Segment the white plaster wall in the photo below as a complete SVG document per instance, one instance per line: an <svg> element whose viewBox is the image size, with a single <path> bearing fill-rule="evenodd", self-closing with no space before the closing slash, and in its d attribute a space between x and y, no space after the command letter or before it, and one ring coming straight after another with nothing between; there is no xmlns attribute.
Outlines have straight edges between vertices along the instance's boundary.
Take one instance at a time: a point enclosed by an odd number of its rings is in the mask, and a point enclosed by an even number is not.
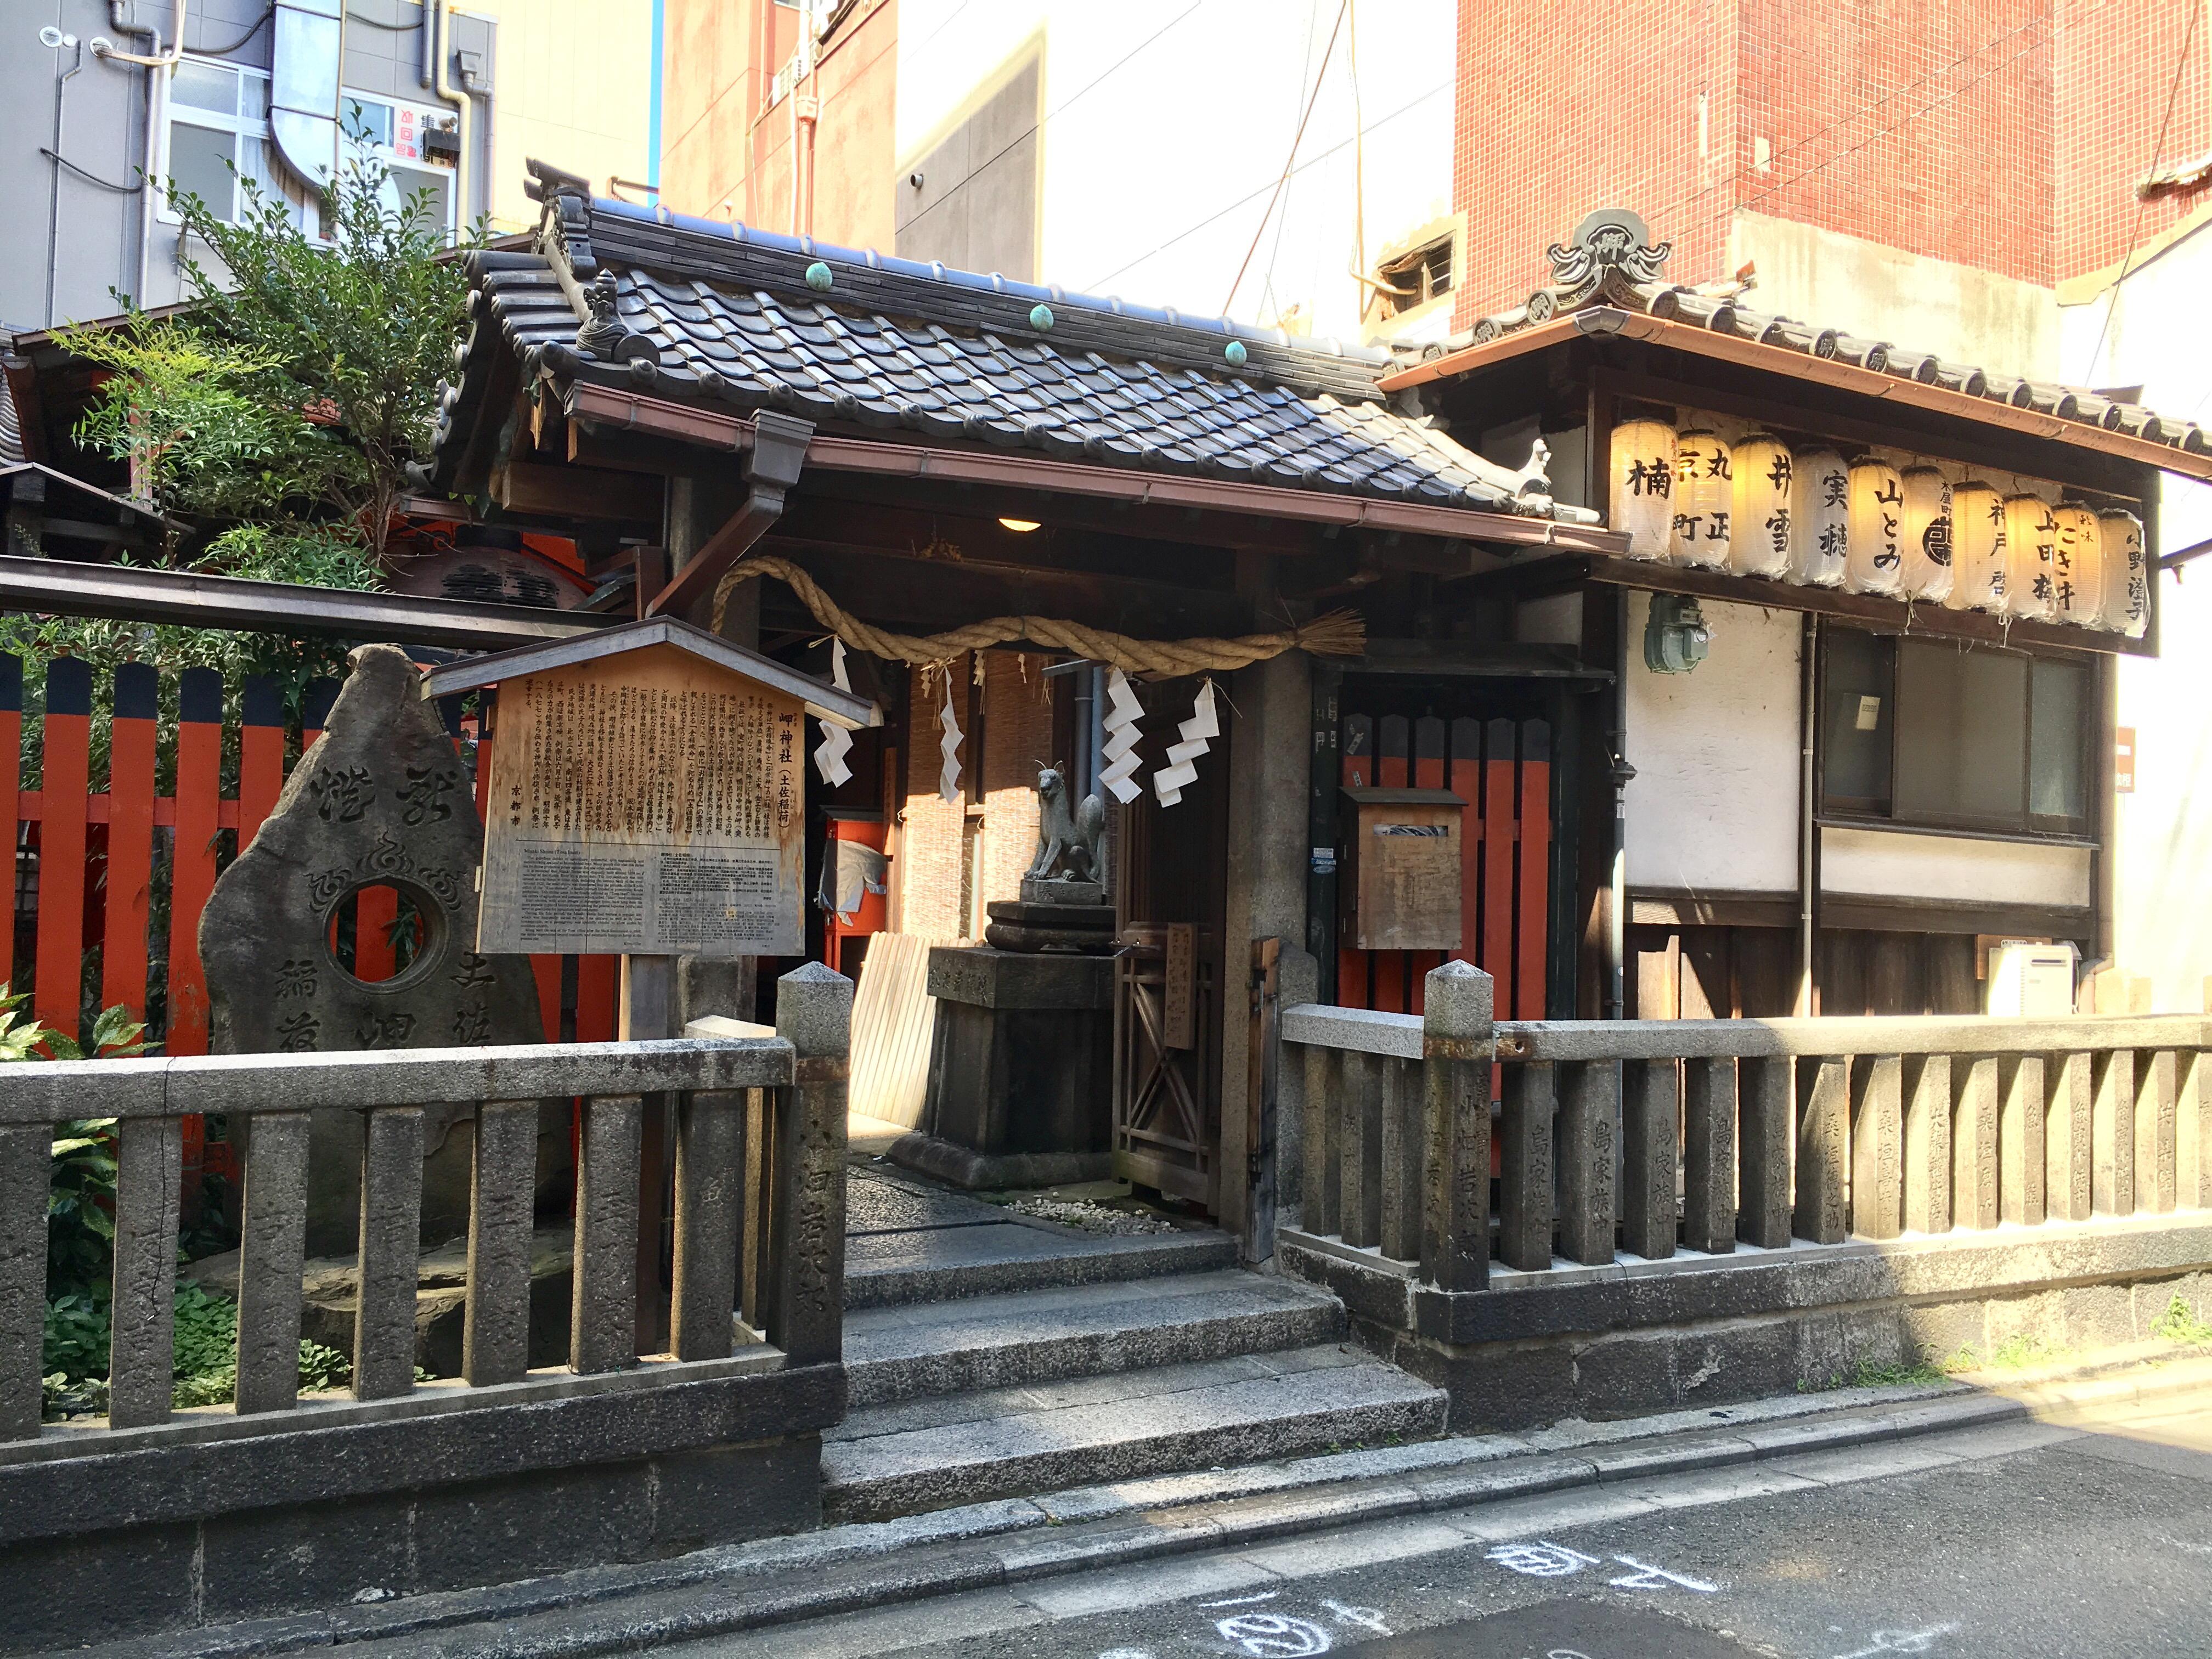
<svg viewBox="0 0 2212 1659"><path fill-rule="evenodd" d="M2118 797L2116 940L2118 969L2151 980L2154 1010L2197 1012L2212 969L2212 559L2160 576L2157 596L2162 651L2158 659L2118 659L2118 724L2137 732L2137 789ZM2212 227L2176 243L2127 279L2113 307L2110 293L2063 310L2063 379L2101 386L2143 385L2145 402L2165 414L2212 422L2212 331L2203 327L2203 296L2212 284ZM2212 537L2212 488L2168 477L2159 516L2159 545L2169 552Z"/></svg>
<svg viewBox="0 0 2212 1659"><path fill-rule="evenodd" d="M1626 751L1638 774L1626 790L1627 878L1631 885L1711 892L1789 890L1796 887L1801 619L1796 612L1708 602L1701 605L1713 639L1707 659L1688 675L1658 675L1644 668L1641 646L1651 597L1640 592L1629 596Z"/></svg>
<svg viewBox="0 0 2212 1659"><path fill-rule="evenodd" d="M1176 0L902 0L900 10L896 152L901 170L930 146L978 86L1041 32L1044 40L1042 280L1074 290L1218 316L1265 214L1340 9L1328 0L1277 0L1263 9ZM1358 9L1367 254L1449 212L1457 5L1451 0L1369 0ZM1288 185L1261 237L1229 314L1269 322L1299 304L1316 336L1358 337L1361 295L1350 273L1356 258L1352 89L1345 39L1339 39Z"/></svg>
<svg viewBox="0 0 2212 1659"><path fill-rule="evenodd" d="M1827 827L1822 833L1821 885L1824 892L1919 898L2077 906L2091 902L2090 853L2087 848L1896 832Z"/></svg>
<svg viewBox="0 0 2212 1659"><path fill-rule="evenodd" d="M2046 378L2057 371L2060 352L2058 307L2052 289L1816 228L1758 214L1738 214L1731 228L1728 269L1755 264L1757 284L1745 301L1759 311L1777 313L2012 374Z"/></svg>

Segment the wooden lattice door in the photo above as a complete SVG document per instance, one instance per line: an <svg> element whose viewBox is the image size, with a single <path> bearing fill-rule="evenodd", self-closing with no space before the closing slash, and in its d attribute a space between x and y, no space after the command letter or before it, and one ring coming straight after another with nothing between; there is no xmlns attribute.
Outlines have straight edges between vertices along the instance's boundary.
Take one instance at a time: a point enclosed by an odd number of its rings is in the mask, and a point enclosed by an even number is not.
<svg viewBox="0 0 2212 1659"><path fill-rule="evenodd" d="M1120 953L1115 974L1113 1162L1115 1176L1215 1210L1218 1162L1221 1011L1225 892L1227 738L1225 735L1199 765L1199 778L1171 807L1162 807L1150 791L1118 811L1114 863ZM1178 680L1164 688L1139 688L1146 707L1143 778L1149 779L1177 719L1188 713L1189 682Z"/></svg>

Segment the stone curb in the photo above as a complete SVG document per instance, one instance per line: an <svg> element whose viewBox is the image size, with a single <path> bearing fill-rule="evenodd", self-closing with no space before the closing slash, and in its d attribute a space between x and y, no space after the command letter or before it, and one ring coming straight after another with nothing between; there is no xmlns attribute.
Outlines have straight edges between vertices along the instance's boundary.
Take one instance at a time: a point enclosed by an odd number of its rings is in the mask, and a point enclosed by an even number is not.
<svg viewBox="0 0 2212 1659"><path fill-rule="evenodd" d="M2011 1395L1960 1387L1853 1389L1606 1424L1571 1423L1529 1434L1437 1441L1012 1499L707 1550L669 1562L601 1567L485 1589L445 1592L70 1650L99 1659L243 1659L336 1647L470 1659L584 1659L1115 1565L1265 1540L1287 1534L1651 1476L1698 1471L2149 1400L2212 1382L2212 1360L2170 1362L2143 1376L2037 1382Z"/></svg>

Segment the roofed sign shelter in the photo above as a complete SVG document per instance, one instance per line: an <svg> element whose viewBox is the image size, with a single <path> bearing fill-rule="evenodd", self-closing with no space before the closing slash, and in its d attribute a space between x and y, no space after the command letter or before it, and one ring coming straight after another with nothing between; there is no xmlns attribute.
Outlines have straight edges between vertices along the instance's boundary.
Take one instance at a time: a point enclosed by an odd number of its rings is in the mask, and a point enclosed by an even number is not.
<svg viewBox="0 0 2212 1659"><path fill-rule="evenodd" d="M803 948L802 854L807 719L851 730L881 724L875 706L677 620L655 617L568 641L502 653L440 669L424 681L426 698L493 685L501 688L489 741L490 776L477 950L487 952L588 952L721 957L798 955Z"/></svg>

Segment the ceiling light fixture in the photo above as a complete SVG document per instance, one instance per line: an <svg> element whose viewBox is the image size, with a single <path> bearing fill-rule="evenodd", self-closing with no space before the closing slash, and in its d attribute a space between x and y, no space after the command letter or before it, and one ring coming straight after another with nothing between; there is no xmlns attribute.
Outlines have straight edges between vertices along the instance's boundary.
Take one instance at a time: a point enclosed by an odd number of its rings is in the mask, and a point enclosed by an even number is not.
<svg viewBox="0 0 2212 1659"><path fill-rule="evenodd" d="M998 521L1006 529L1018 533L1027 533L1041 528L1040 522L1014 518L1000 517Z"/></svg>

